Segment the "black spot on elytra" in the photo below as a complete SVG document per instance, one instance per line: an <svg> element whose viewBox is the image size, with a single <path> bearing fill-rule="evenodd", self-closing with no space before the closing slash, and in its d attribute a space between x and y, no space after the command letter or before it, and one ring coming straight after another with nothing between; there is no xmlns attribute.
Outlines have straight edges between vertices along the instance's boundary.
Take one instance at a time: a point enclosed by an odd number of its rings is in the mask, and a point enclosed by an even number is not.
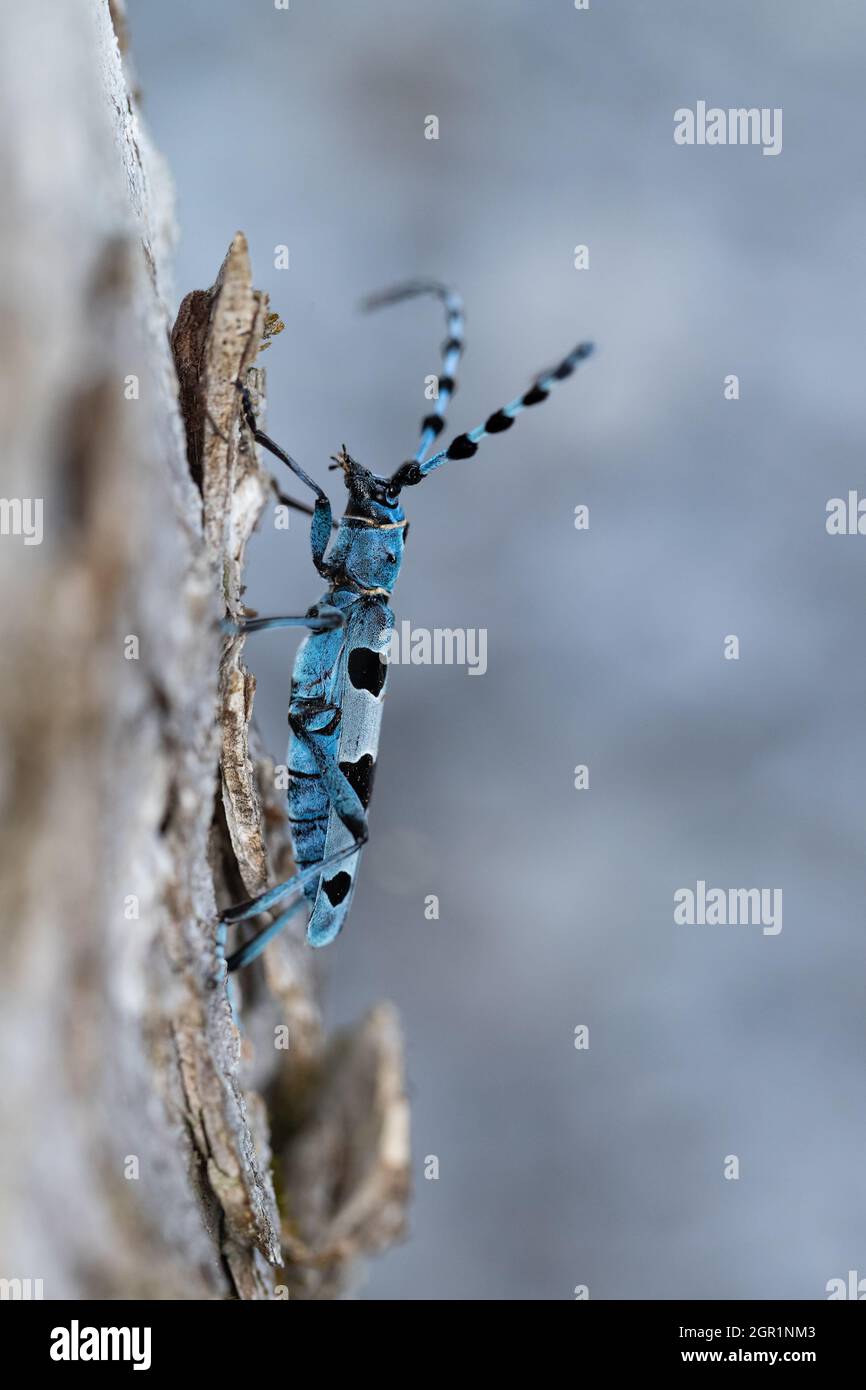
<svg viewBox="0 0 866 1390"><path fill-rule="evenodd" d="M348 672L350 681L355 688L364 689L377 698L384 686L387 674L387 664L381 660L380 654L366 647L356 647L350 652L348 660Z"/></svg>
<svg viewBox="0 0 866 1390"><path fill-rule="evenodd" d="M358 796L364 808L368 807L371 798L375 766L373 757L369 754L364 754L356 763L346 762L340 762L338 766Z"/></svg>
<svg viewBox="0 0 866 1390"><path fill-rule="evenodd" d="M323 887L326 895L333 906L337 906L345 900L351 886L351 877L346 871L341 871L332 878L323 882Z"/></svg>

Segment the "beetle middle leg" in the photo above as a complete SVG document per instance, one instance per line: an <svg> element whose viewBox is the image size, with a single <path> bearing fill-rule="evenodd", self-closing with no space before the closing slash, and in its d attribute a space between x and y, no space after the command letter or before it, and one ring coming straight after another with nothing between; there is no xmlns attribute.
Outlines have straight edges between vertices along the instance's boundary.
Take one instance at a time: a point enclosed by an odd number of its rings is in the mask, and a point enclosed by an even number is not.
<svg viewBox="0 0 866 1390"><path fill-rule="evenodd" d="M275 616L259 617L237 620L225 619L220 626L225 634L233 636L283 628L306 627L313 632L324 632L343 626L345 622L345 616L339 609L323 604L318 605L315 612L311 611L304 615L294 616Z"/></svg>

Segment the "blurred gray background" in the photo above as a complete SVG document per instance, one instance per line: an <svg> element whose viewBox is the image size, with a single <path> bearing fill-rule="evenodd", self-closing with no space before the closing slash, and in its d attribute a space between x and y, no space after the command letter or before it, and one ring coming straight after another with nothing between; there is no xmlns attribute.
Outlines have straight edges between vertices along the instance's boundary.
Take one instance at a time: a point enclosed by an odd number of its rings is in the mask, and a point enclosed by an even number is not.
<svg viewBox="0 0 866 1390"><path fill-rule="evenodd" d="M177 292L209 285L235 229L248 233L256 277L288 325L267 355L270 431L342 500L345 491L324 464L342 440L367 465L386 472L411 454L444 327L438 305L422 300L365 319L353 311L359 295L411 274L435 275L459 285L468 303L468 347L448 434L472 427L583 336L599 343L599 356L511 432L405 494L412 530L394 609L416 626L488 628L489 671L480 679L454 667L396 667L391 674L369 844L349 928L326 959L330 1019L349 1020L384 995L398 1003L408 1040L416 1182L411 1239L373 1264L362 1297L385 1299L569 1299L579 1283L595 1298L823 1298L826 1280L866 1269L863 902L866 877L865 538L826 535L826 499L863 488L865 12L853 3L667 0L574 10L571 0L506 0L470 7L458 0L292 0L288 14L265 0L130 0L132 39L148 120L177 180L181 228ZM288 534L264 527L253 554L248 602L262 611L302 611L320 592L300 517ZM784 108L783 152L674 145L672 112L697 103ZM673 892L701 878L713 886L783 888L784 928L674 926ZM258 712L273 754L284 759L286 693L296 639L277 632L250 643ZM574 531L575 504L590 505L590 531ZM723 399L725 374L740 375L740 401ZM590 765L590 790L573 790L575 764ZM575 244L590 245L590 270L573 269ZM740 636L740 662L721 656L728 633ZM425 921L424 896L440 895L440 921ZM291 270L273 268L277 244L290 245ZM727 1154L740 1157L740 1181L723 1180ZM426 115L440 117L439 142L423 139ZM424 1180L423 1158L438 1155L440 1180ZM579 1023L590 1026L589 1051L572 1046Z"/></svg>

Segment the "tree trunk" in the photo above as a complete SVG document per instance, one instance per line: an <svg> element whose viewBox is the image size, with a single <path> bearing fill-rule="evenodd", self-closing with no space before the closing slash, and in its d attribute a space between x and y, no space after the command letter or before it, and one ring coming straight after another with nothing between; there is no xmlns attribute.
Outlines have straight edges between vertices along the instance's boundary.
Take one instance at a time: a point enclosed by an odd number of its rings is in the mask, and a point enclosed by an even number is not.
<svg viewBox="0 0 866 1390"><path fill-rule="evenodd" d="M347 1037L325 1039L304 930L287 931L227 990L215 948L216 909L291 873L291 850L281 798L250 721L255 681L243 666L243 640L222 638L219 619L242 612L244 551L271 489L239 414L239 377L264 411L264 373L254 363L266 330L267 298L253 287L245 238L235 235L212 289L187 294L172 333L167 308L173 223L170 181L144 130L124 73L122 14L105 0L72 0L62 7L9 7L0 63L0 169L5 196L0 222L4 476L0 513L0 591L4 608L3 679L0 685L0 783L5 827L0 874L5 923L0 1278L42 1280L45 1298L331 1298L346 1288L356 1255L388 1245L403 1229L408 1185L408 1127L398 1026L392 1009L380 1004Z"/></svg>

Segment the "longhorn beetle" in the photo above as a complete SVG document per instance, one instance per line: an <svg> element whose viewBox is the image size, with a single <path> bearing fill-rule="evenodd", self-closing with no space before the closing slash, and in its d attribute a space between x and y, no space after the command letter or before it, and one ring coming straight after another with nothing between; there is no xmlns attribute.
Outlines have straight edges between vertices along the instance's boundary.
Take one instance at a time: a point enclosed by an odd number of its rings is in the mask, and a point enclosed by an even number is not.
<svg viewBox="0 0 866 1390"><path fill-rule="evenodd" d="M350 909L362 848L368 838L367 811L372 788L387 672L387 651L394 619L389 600L401 566L408 527L400 502L401 490L419 483L447 461L472 458L484 436L505 432L524 409L539 403L592 352L592 343L581 343L554 368L539 375L526 392L428 458L428 452L444 426L445 410L456 389L455 373L463 348L463 310L461 296L436 282L412 281L368 298L361 307L372 309L424 294L435 295L444 305L447 320L436 411L423 419L417 454L388 477L377 476L350 456L344 444L330 466L342 470L349 497L344 516L335 524L328 495L292 458L258 427L249 394L239 382L245 421L255 441L286 464L316 497L312 507L285 497L281 500L312 516L310 537L313 563L329 588L305 615L252 618L225 627L234 634L301 626L311 631L297 650L289 703L288 812L297 872L288 880L221 913L216 945L222 957L228 925L252 918L290 897L299 899L227 958L228 972L251 962L306 901L311 905L306 937L312 946L325 946L338 935Z"/></svg>

